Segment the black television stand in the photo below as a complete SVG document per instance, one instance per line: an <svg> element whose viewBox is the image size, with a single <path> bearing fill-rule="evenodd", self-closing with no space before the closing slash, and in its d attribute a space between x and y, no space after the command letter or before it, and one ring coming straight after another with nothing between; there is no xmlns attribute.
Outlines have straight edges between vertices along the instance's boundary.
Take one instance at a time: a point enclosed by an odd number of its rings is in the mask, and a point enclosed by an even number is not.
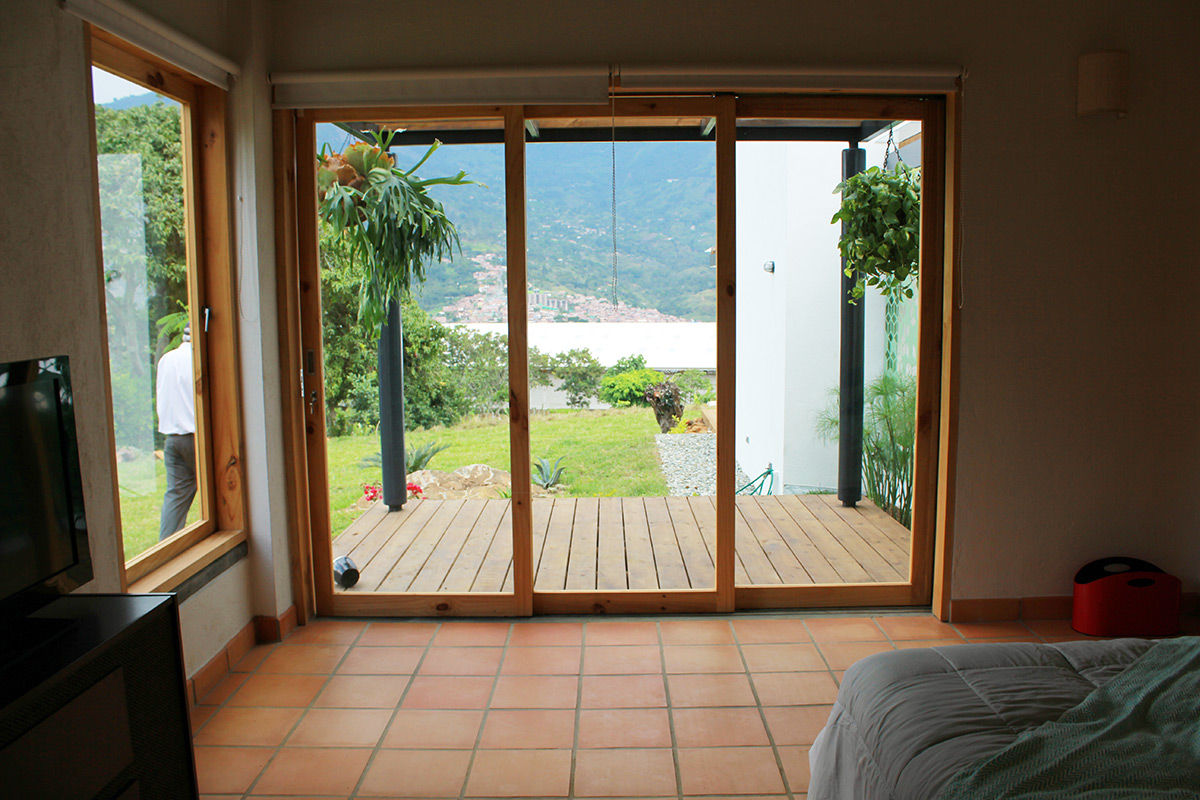
<svg viewBox="0 0 1200 800"><path fill-rule="evenodd" d="M26 638L20 638L0 670L0 793L25 800L174 800L198 797L191 743L177 607L173 595L74 595L61 597L34 614L24 625Z"/></svg>

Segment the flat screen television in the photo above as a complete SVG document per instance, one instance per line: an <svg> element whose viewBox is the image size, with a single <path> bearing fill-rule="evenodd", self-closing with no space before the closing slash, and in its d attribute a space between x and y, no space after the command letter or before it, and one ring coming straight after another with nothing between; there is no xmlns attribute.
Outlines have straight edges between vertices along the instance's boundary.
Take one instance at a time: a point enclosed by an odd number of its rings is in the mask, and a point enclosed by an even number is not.
<svg viewBox="0 0 1200 800"><path fill-rule="evenodd" d="M0 627L9 628L49 601L89 581L92 576L68 357L56 356L0 364Z"/></svg>

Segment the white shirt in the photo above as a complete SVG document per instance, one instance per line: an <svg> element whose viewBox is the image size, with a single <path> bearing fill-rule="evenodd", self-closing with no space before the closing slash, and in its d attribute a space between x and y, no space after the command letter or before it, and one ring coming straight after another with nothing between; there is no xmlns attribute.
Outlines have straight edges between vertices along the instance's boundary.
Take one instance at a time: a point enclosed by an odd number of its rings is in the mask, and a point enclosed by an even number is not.
<svg viewBox="0 0 1200 800"><path fill-rule="evenodd" d="M164 354L158 365L156 385L156 398L160 432L166 434L189 434L195 432L195 425L192 345L190 341L184 341L179 347Z"/></svg>

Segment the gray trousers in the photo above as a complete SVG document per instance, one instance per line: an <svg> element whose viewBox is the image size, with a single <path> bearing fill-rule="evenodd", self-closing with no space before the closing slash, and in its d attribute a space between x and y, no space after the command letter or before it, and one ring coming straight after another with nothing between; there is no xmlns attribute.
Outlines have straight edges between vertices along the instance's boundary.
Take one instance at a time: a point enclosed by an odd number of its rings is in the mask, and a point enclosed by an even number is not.
<svg viewBox="0 0 1200 800"><path fill-rule="evenodd" d="M163 500L160 525L160 541L183 528L197 489L194 434L166 434L163 453L167 477L167 487Z"/></svg>

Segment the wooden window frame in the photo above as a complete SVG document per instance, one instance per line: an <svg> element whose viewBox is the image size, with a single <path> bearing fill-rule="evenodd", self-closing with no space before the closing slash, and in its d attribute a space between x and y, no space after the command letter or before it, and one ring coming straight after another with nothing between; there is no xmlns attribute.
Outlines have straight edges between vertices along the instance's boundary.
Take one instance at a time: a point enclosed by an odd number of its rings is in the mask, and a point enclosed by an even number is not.
<svg viewBox="0 0 1200 800"><path fill-rule="evenodd" d="M280 342L286 384L292 400L284 410L291 485L303 492L293 505L299 524L293 529L293 588L308 611L331 615L498 616L562 613L726 612L749 609L929 605L941 616L949 596L956 404L953 286L953 214L956 138L947 138L957 111L954 94L926 96L844 95L617 97L605 106L536 105L333 108L276 112L278 273L280 292ZM718 388L719 418L734 419L736 372L736 268L735 191L737 119L749 117L831 119L920 119L923 137L923 191L917 409L916 475L909 580L903 583L790 586L735 586L734 477L736 431L733 425L717 426L717 464L715 589L658 591L536 591L533 586L529 497L528 378L526 371L524 120L576 116L692 116L700 110L716 119ZM324 458L308 458L325 436L322 364L309 364L303 380L294 366L307 363L302 354L320 351L320 331L301 326L301 319L320 319L320 288L316 228L315 160L296 155L315 151L315 124L350 119L381 122L409 119L473 119L482 116L504 118L510 358L510 437L513 483L514 592L510 593L335 593L331 575L332 547L327 528L311 522L328 512ZM312 382L302 400L302 380Z"/></svg>
<svg viewBox="0 0 1200 800"><path fill-rule="evenodd" d="M148 89L179 101L183 106L181 125L189 296L195 318L203 307L208 309L207 331L202 330L203 320L193 325L194 366L198 396L196 442L197 460L202 470L198 481L205 517L126 561L119 512L116 521L121 557L120 571L122 590L154 591L172 588L245 540L244 488L235 268L233 262L226 127L227 93L102 30L90 26L88 63ZM111 425L112 394L106 371L106 401ZM116 455L112 451L113 474L116 475ZM106 338L103 344L106 364L108 355Z"/></svg>

